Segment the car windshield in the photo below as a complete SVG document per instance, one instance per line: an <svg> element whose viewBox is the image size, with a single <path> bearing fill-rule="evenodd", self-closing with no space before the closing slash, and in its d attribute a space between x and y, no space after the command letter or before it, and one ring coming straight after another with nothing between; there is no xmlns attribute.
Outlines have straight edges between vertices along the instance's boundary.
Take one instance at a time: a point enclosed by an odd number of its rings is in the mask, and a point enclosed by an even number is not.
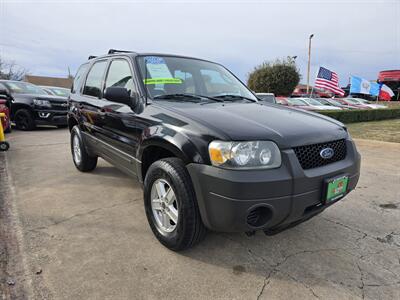
<svg viewBox="0 0 400 300"><path fill-rule="evenodd" d="M289 98L291 99L288 99L289 104L295 106L307 106L308 104L304 101L300 99L293 98Z"/></svg>
<svg viewBox="0 0 400 300"><path fill-rule="evenodd" d="M332 99L328 101L334 105L339 105L339 106L343 104L338 101Z"/></svg>
<svg viewBox="0 0 400 300"><path fill-rule="evenodd" d="M62 88L48 88L53 94L57 96L68 97L70 92L68 89Z"/></svg>
<svg viewBox="0 0 400 300"><path fill-rule="evenodd" d="M319 103L323 105L330 106L331 104L328 100L320 98L318 99L316 99Z"/></svg>
<svg viewBox="0 0 400 300"><path fill-rule="evenodd" d="M310 98L306 100L308 103L314 106L321 106L322 104L316 100L311 98Z"/></svg>
<svg viewBox="0 0 400 300"><path fill-rule="evenodd" d="M37 86L29 83L23 82L4 82L4 83L11 91L11 93L22 94L26 94L43 95L47 95L47 94L44 90Z"/></svg>
<svg viewBox="0 0 400 300"><path fill-rule="evenodd" d="M263 101L271 103L275 103L275 99L274 95L257 95L259 99L263 100Z"/></svg>
<svg viewBox="0 0 400 300"><path fill-rule="evenodd" d="M354 104L363 104L361 102L356 99L351 98L347 98L346 101L347 101Z"/></svg>
<svg viewBox="0 0 400 300"><path fill-rule="evenodd" d="M138 56L138 62L143 82L147 89L148 95L153 99L172 99L178 101L200 101L204 100L209 101L257 101L256 97L236 78L226 69L220 65L202 60L170 56Z"/></svg>

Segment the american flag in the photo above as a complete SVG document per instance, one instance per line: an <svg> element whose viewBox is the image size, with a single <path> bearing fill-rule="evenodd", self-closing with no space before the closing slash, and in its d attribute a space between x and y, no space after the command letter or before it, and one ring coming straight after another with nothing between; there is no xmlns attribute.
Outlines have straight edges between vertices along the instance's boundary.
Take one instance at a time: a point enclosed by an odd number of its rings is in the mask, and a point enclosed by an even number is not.
<svg viewBox="0 0 400 300"><path fill-rule="evenodd" d="M315 88L318 88L328 90L336 94L338 94L343 97L345 93L339 86L337 73L322 67L320 67L315 83Z"/></svg>

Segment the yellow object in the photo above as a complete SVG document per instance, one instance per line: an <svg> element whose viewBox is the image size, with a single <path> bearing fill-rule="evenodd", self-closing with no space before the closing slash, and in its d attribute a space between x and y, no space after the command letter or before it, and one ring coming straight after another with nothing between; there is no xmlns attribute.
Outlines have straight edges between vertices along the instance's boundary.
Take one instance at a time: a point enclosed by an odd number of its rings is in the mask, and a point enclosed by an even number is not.
<svg viewBox="0 0 400 300"><path fill-rule="evenodd" d="M7 116L3 113L0 113L0 142L5 142L5 138L3 124L2 126L1 118L5 118Z"/></svg>
<svg viewBox="0 0 400 300"><path fill-rule="evenodd" d="M6 151L8 150L10 146L8 142L6 140L5 142L5 137L3 128L1 120L1 118L5 118L7 116L3 113L0 113L0 151Z"/></svg>
<svg viewBox="0 0 400 300"><path fill-rule="evenodd" d="M220 149L212 148L209 149L209 150L211 161L217 164L221 164L225 162L224 158Z"/></svg>

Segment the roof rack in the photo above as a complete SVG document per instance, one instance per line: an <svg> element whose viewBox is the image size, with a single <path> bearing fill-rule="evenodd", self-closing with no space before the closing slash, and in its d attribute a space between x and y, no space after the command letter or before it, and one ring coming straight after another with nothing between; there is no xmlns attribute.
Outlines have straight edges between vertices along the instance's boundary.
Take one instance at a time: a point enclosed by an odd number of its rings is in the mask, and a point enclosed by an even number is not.
<svg viewBox="0 0 400 300"><path fill-rule="evenodd" d="M108 54L121 53L135 53L132 51L120 50L114 49L110 49L108 52Z"/></svg>
<svg viewBox="0 0 400 300"><path fill-rule="evenodd" d="M97 57L97 56L90 55L88 58L88 60L90 60Z"/></svg>

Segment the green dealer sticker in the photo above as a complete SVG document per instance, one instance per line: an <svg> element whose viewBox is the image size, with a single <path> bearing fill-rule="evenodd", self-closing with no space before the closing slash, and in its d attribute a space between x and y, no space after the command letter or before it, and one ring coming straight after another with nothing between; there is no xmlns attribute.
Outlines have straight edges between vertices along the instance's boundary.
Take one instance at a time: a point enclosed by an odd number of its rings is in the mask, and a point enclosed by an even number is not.
<svg viewBox="0 0 400 300"><path fill-rule="evenodd" d="M153 78L149 79L144 79L144 83L147 84L181 84L182 82L182 80L178 78Z"/></svg>

